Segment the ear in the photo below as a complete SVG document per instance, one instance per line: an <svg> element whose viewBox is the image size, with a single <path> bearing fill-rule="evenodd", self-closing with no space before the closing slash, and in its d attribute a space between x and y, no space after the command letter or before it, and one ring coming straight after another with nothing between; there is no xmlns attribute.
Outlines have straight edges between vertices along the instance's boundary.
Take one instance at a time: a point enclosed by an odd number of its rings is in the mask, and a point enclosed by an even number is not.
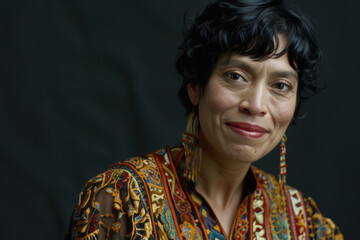
<svg viewBox="0 0 360 240"><path fill-rule="evenodd" d="M196 106L199 104L200 94L200 90L199 85L195 85L190 83L187 84L187 89L188 95L193 105Z"/></svg>

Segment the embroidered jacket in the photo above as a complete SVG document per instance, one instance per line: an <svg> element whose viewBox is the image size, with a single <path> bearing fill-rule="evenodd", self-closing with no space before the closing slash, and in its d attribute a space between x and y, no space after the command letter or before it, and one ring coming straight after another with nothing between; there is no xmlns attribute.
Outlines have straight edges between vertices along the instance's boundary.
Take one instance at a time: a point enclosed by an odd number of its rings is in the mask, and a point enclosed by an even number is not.
<svg viewBox="0 0 360 240"><path fill-rule="evenodd" d="M196 191L193 185L182 179L183 149L180 145L173 148L163 148L152 154L133 158L111 165L109 169L90 180L86 185L80 195L76 210L74 211L66 239L104 240L109 239L197 239L220 240L231 239L272 240L301 239L344 239L339 230L331 220L322 216L314 201L294 188L287 186L284 194L280 194L280 187L274 176L268 174L254 167L249 172L246 178L249 188L249 193L242 201L238 210L229 236L226 235L216 217L207 203Z"/></svg>

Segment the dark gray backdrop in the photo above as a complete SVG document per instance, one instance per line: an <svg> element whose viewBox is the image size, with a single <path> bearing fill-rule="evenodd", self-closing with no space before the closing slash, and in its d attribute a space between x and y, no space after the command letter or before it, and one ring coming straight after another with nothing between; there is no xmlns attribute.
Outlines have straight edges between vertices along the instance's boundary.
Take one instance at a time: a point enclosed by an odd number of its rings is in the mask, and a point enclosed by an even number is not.
<svg viewBox="0 0 360 240"><path fill-rule="evenodd" d="M191 13L206 2L202 0L121 1L55 0L2 0L0 4L0 73L0 156L1 162L0 175L2 188L0 202L2 216L0 221L1 239L63 239L67 228L69 218L77 199L77 195L85 182L110 164L131 156L151 152L162 146L178 143L186 120L177 97L177 90L181 81L174 68L177 46L182 27L182 15L187 10ZM306 14L316 21L324 56L320 70L321 81L327 81L328 89L306 105L307 118L288 131L288 183L298 188L315 199L324 215L331 217L340 227L347 239L355 239L356 217L360 214L359 207L358 179L360 160L359 136L360 132L359 97L360 83L359 78L360 32L359 1L311 0L293 0ZM278 148L272 154L259 162L259 166L276 175L278 166Z"/></svg>

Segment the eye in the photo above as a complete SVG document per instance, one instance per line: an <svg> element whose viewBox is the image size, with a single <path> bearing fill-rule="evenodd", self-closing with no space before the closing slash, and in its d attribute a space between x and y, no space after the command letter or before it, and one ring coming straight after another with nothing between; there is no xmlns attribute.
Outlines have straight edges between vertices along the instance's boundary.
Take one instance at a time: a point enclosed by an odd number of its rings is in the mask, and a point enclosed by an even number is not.
<svg viewBox="0 0 360 240"><path fill-rule="evenodd" d="M291 90L291 86L288 84L281 82L277 82L279 83L276 83L272 86L275 88L281 91L287 91Z"/></svg>
<svg viewBox="0 0 360 240"><path fill-rule="evenodd" d="M239 74L234 72L229 72L231 73L226 73L226 74L225 76L229 79L234 81L243 80L245 79Z"/></svg>

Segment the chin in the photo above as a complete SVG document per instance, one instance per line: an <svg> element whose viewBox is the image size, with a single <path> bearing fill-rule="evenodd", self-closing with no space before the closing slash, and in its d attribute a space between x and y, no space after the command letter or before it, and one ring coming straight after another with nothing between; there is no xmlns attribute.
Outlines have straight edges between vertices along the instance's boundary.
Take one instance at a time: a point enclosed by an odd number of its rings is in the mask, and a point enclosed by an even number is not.
<svg viewBox="0 0 360 240"><path fill-rule="evenodd" d="M228 157L234 161L238 162L236 161L247 163L252 163L257 161L267 154L260 154L259 151L250 146L237 146L236 148L229 151L230 155Z"/></svg>

